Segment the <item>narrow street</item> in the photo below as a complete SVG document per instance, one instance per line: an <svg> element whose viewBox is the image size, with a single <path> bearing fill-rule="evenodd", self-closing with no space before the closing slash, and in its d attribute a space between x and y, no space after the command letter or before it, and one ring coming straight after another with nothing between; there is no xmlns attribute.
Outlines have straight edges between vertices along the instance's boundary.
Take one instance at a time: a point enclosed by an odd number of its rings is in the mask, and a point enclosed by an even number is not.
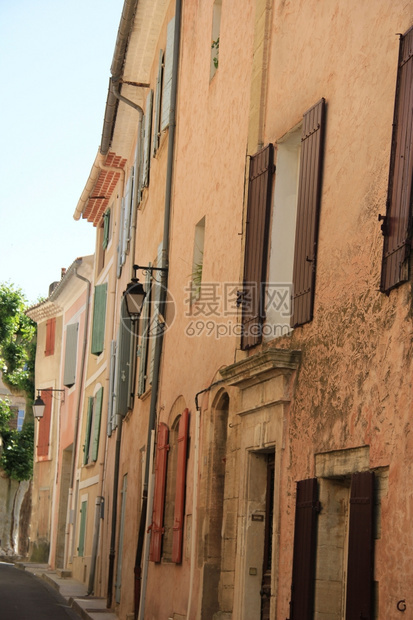
<svg viewBox="0 0 413 620"><path fill-rule="evenodd" d="M0 620L78 620L79 616L72 609L68 607L66 601L60 596L58 592L42 580L28 572L18 569L12 564L0 562L0 598L1 602L0 615Z"/></svg>

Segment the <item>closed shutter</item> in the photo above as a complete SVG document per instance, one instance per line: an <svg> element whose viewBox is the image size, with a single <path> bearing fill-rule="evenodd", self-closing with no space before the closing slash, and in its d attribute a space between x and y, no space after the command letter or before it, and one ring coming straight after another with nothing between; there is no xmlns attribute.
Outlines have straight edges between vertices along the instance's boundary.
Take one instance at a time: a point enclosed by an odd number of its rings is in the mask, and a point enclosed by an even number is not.
<svg viewBox="0 0 413 620"><path fill-rule="evenodd" d="M103 249L106 249L109 243L110 220L110 209L107 209L104 214L103 217L104 228L103 241L102 245Z"/></svg>
<svg viewBox="0 0 413 620"><path fill-rule="evenodd" d="M66 347L65 352L64 375L63 384L68 387L70 387L74 385L76 378L77 347L79 323L75 323L67 326L66 333Z"/></svg>
<svg viewBox="0 0 413 620"><path fill-rule="evenodd" d="M106 311L107 283L101 285L95 286L94 307L93 317L92 340L91 353L97 355L103 352L104 347L105 325Z"/></svg>
<svg viewBox="0 0 413 620"><path fill-rule="evenodd" d="M165 424L161 423L158 428L158 438L156 459L155 468L155 481L153 507L153 513L151 529L150 554L149 557L152 562L160 562L161 558L161 552L162 538L164 530L163 525L165 498L167 458L169 448L168 441L169 429Z"/></svg>
<svg viewBox="0 0 413 620"><path fill-rule="evenodd" d="M169 119L171 106L172 86L173 62L175 39L175 16L168 24L167 29L167 36L165 56L165 61L163 83L162 102L161 125L161 131L164 131L169 125Z"/></svg>
<svg viewBox="0 0 413 620"><path fill-rule="evenodd" d="M373 526L374 504L374 473L370 472L354 473L351 480L349 530L348 555L346 608L346 620L350 620L362 618L366 620L373 620L373 603L374 537Z"/></svg>
<svg viewBox="0 0 413 620"><path fill-rule="evenodd" d="M107 422L107 432L108 436L111 436L112 432L116 426L115 392L116 364L116 354L117 344L115 340L112 340L110 348L110 358L109 381L108 411Z"/></svg>
<svg viewBox="0 0 413 620"><path fill-rule="evenodd" d="M92 440L91 461L97 461L98 455L99 441L102 409L103 395L103 387L101 387L96 394L95 398L94 407L93 436Z"/></svg>
<svg viewBox="0 0 413 620"><path fill-rule="evenodd" d="M146 99L145 118L144 140L143 163L143 186L147 187L149 184L150 151L152 120L153 92L151 89L148 94Z"/></svg>
<svg viewBox="0 0 413 620"><path fill-rule="evenodd" d="M78 553L79 557L84 555L85 532L86 527L87 505L87 501L83 501L81 504L80 517L79 540Z"/></svg>
<svg viewBox="0 0 413 620"><path fill-rule="evenodd" d="M146 386L147 366L148 348L149 338L148 333L150 325L151 295L151 274L148 270L146 274L145 291L146 294L140 320L141 331L140 332L140 341L138 353L140 359L138 383L138 396L140 397L145 391ZM152 266L150 262L148 266Z"/></svg>
<svg viewBox="0 0 413 620"><path fill-rule="evenodd" d="M189 420L189 410L185 409L182 414L179 422L178 435L178 445L175 500L173 533L172 554L172 562L181 563L182 559L182 548L185 498L186 478L187 452Z"/></svg>
<svg viewBox="0 0 413 620"><path fill-rule="evenodd" d="M293 275L293 314L291 318L291 326L296 327L312 320L315 283L319 218L319 214L321 198L321 189L325 119L325 100L321 99L318 103L305 113L303 118L302 141L297 207L297 217Z"/></svg>
<svg viewBox="0 0 413 620"><path fill-rule="evenodd" d="M86 425L85 436L84 452L83 461L83 465L86 465L89 461L90 443L92 426L93 418L93 409L94 401L93 397L88 397L88 405Z"/></svg>
<svg viewBox="0 0 413 620"><path fill-rule="evenodd" d="M248 197L246 229L242 307L242 326L241 349L246 350L260 343L262 339L262 324L264 317L264 289L266 280L269 227L271 207L271 192L274 167L273 161L274 153L273 144L269 145L250 158Z"/></svg>
<svg viewBox="0 0 413 620"><path fill-rule="evenodd" d="M413 97L413 27L400 40L399 56L394 116L386 216L382 226L384 236L381 281L381 290L388 293L391 289L408 279L409 275L409 260L412 236L412 186L413 164L413 124L412 119Z"/></svg>
<svg viewBox="0 0 413 620"><path fill-rule="evenodd" d="M152 148L152 157L154 157L159 147L160 133L160 116L161 96L162 88L163 66L163 51L162 48L159 52L158 71L156 87L155 99L154 114L153 131Z"/></svg>
<svg viewBox="0 0 413 620"><path fill-rule="evenodd" d="M49 442L51 421L52 401L52 395L51 391L45 390L41 390L41 398L45 404L45 408L43 417L41 421L38 426L38 432L37 455L38 457L43 456L48 456L49 450Z"/></svg>
<svg viewBox="0 0 413 620"><path fill-rule="evenodd" d="M297 487L293 558L293 566L290 611L290 620L312 620L313 615L315 565L316 549L317 515L319 511L317 478L297 482Z"/></svg>
<svg viewBox="0 0 413 620"><path fill-rule="evenodd" d="M133 352L133 332L135 328L135 322L133 322L127 312L126 304L123 300L121 307L121 320L119 328L118 368L117 379L117 387L116 391L117 397L116 413L125 416L130 406L132 372L134 367Z"/></svg>
<svg viewBox="0 0 413 620"><path fill-rule="evenodd" d="M49 356L54 354L55 339L55 335L56 317L49 319L46 323L46 336L45 353L44 351L45 356Z"/></svg>

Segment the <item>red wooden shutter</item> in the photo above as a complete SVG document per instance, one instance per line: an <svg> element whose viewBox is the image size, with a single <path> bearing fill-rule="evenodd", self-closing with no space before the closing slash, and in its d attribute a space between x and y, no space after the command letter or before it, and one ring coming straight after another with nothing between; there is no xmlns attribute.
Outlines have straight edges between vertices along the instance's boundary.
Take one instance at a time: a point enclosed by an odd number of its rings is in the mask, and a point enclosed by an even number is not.
<svg viewBox="0 0 413 620"><path fill-rule="evenodd" d="M189 410L185 409L181 416L179 423L178 436L178 447L177 462L176 485L174 519L172 553L172 562L181 563L182 559L183 526L184 516L185 491L186 483L187 446L188 442L189 414Z"/></svg>
<svg viewBox="0 0 413 620"><path fill-rule="evenodd" d="M346 620L360 619L371 620L373 616L373 577L374 545L373 541L374 487L374 473L370 472L352 474L351 484L348 552L347 587L346 610Z"/></svg>
<svg viewBox="0 0 413 620"><path fill-rule="evenodd" d="M51 392L46 390L41 390L41 397L45 404L45 408L43 417L39 422L38 440L37 447L37 456L48 456L49 450L49 441L51 420L51 416L52 396Z"/></svg>
<svg viewBox="0 0 413 620"><path fill-rule="evenodd" d="M262 339L262 325L264 318L264 288L266 280L268 252L269 226L270 222L272 177L274 170L274 146L270 144L250 158L250 162L245 250L242 307L242 322L243 328L241 340L241 349L246 350L260 343Z"/></svg>
<svg viewBox="0 0 413 620"><path fill-rule="evenodd" d="M149 557L151 561L160 562L161 558L161 552L162 536L164 531L163 524L165 499L166 479L167 455L169 448L168 441L169 429L165 424L161 423L158 428L158 438L156 459L155 468L155 483L154 494L153 513L151 529L150 555Z"/></svg>
<svg viewBox="0 0 413 620"><path fill-rule="evenodd" d="M55 336L55 332L56 318L50 318L46 323L46 336L45 353L44 351L45 356L49 356L54 354Z"/></svg>
<svg viewBox="0 0 413 620"><path fill-rule="evenodd" d="M396 89L391 155L386 214L382 227L384 238L381 280L381 290L388 293L391 289L409 278L409 261L412 233L412 185L413 163L413 127L411 110L413 106L413 27L400 39L398 70Z"/></svg>
<svg viewBox="0 0 413 620"><path fill-rule="evenodd" d="M313 317L313 310L317 249L319 214L321 195L321 186L323 151L325 119L325 100L322 99L304 114L301 144L300 168L297 207L297 217L294 260L293 277L293 314L291 318L291 326L294 327L311 321Z"/></svg>
<svg viewBox="0 0 413 620"><path fill-rule="evenodd" d="M290 611L290 620L312 620L313 616L314 588L316 547L317 517L319 510L317 478L297 482L297 488L295 522L292 581Z"/></svg>

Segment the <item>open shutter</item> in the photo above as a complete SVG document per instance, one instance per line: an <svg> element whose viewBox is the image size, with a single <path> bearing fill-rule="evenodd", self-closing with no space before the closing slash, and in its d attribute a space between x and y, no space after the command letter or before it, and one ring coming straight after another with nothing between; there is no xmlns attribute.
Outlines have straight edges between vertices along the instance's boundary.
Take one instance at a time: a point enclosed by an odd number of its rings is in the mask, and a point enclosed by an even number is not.
<svg viewBox="0 0 413 620"><path fill-rule="evenodd" d="M95 286L94 308L93 315L92 341L91 350L92 354L98 355L103 352L104 347L105 325L106 311L107 283L101 285Z"/></svg>
<svg viewBox="0 0 413 620"><path fill-rule="evenodd" d="M46 336L45 353L44 351L45 356L49 356L54 354L55 339L55 335L56 317L48 319L46 323Z"/></svg>
<svg viewBox="0 0 413 620"><path fill-rule="evenodd" d="M290 620L312 620L313 612L315 568L317 521L317 517L319 510L317 478L297 482L297 488L294 537L293 566L290 611Z"/></svg>
<svg viewBox="0 0 413 620"><path fill-rule="evenodd" d="M126 260L126 256L130 239L131 231L132 207L133 186L134 172L134 168L132 167L126 186L125 195L123 199L124 211L122 241L121 263L122 267Z"/></svg>
<svg viewBox="0 0 413 620"><path fill-rule="evenodd" d="M43 417L41 421L38 426L38 432L37 455L38 457L43 456L48 456L49 448L49 441L51 421L52 399L52 395L51 391L45 390L41 390L41 397L45 404L45 408Z"/></svg>
<svg viewBox="0 0 413 620"><path fill-rule="evenodd" d="M172 562L181 563L182 559L182 550L183 532L186 476L187 454L189 419L189 410L186 408L183 412L179 421L178 436L177 473L176 474L176 485L173 532L172 555Z"/></svg>
<svg viewBox="0 0 413 620"><path fill-rule="evenodd" d="M82 501L81 505L80 516L79 540L78 553L79 557L84 555L85 532L86 527L87 505L87 501Z"/></svg>
<svg viewBox="0 0 413 620"><path fill-rule="evenodd" d="M368 620L373 620L373 603L374 535L373 526L374 504L374 472L363 472L353 474L351 480L349 530L346 611L346 620L351 620L361 618Z"/></svg>
<svg viewBox="0 0 413 620"><path fill-rule="evenodd" d="M88 406L86 426L85 437L84 452L83 461L83 465L86 465L89 461L89 451L90 445L91 433L93 418L93 412L94 398L89 396L88 401Z"/></svg>
<svg viewBox="0 0 413 620"><path fill-rule="evenodd" d="M161 272L154 271L153 282L152 288L153 292L153 302L152 306L153 310L152 315L148 329L148 337L150 337L150 360L149 379L149 383L152 384L154 368L154 361L156 340L159 337L162 326L159 320L159 310L161 294ZM156 266L160 267L162 263L162 249L163 245L161 241L158 247Z"/></svg>
<svg viewBox="0 0 413 620"><path fill-rule="evenodd" d="M123 263L122 260L123 240L124 230L125 208L125 201L122 197L121 204L120 216L119 229L119 233L117 251L117 277L119 278L121 275Z"/></svg>
<svg viewBox="0 0 413 620"><path fill-rule="evenodd" d="M100 430L102 408L103 396L103 387L101 387L96 394L95 398L94 409L94 417L92 446L91 457L91 461L97 461L99 444Z"/></svg>
<svg viewBox="0 0 413 620"><path fill-rule="evenodd" d="M244 267L242 306L242 329L241 347L244 351L260 343L262 339L262 324L264 316L264 290L266 279L269 227L271 207L271 197L272 179L274 168L273 159L274 145L270 144L250 158L248 197Z"/></svg>
<svg viewBox="0 0 413 620"><path fill-rule="evenodd" d="M386 213L382 227L384 238L381 280L381 290L388 293L391 289L409 278L409 262L412 234L412 186L413 164L413 125L412 118L413 96L413 27L400 39L399 57L395 103L387 204Z"/></svg>
<svg viewBox="0 0 413 620"><path fill-rule="evenodd" d="M77 349L78 333L79 323L75 323L67 326L66 333L66 347L65 352L64 373L63 384L68 387L74 386L76 375Z"/></svg>
<svg viewBox="0 0 413 620"><path fill-rule="evenodd" d="M155 481L153 507L153 513L151 529L150 554L149 559L154 562L160 562L161 558L161 551L162 537L164 530L163 526L166 480L167 455L169 448L168 441L169 429L165 424L161 423L158 428L158 438L156 459L155 468Z"/></svg>
<svg viewBox="0 0 413 620"><path fill-rule="evenodd" d="M149 184L150 151L152 120L153 92L151 89L146 97L145 120L144 141L143 164L143 186L147 187Z"/></svg>
<svg viewBox="0 0 413 620"><path fill-rule="evenodd" d="M104 228L103 239L102 245L103 249L106 249L109 243L110 221L110 209L107 209L104 214L103 217Z"/></svg>
<svg viewBox="0 0 413 620"><path fill-rule="evenodd" d="M138 385L138 396L140 397L145 391L146 386L147 364L149 336L148 332L150 325L151 295L151 274L149 269L146 274L146 280L144 288L146 294L140 320L141 331L140 334L140 341L138 353L140 359ZM149 267L152 265L149 262Z"/></svg>
<svg viewBox="0 0 413 620"><path fill-rule="evenodd" d="M115 340L112 340L110 348L110 359L109 382L108 410L107 421L107 432L108 436L111 436L112 432L116 426L115 392L116 366L116 354L117 344Z"/></svg>
<svg viewBox="0 0 413 620"><path fill-rule="evenodd" d="M300 168L297 207L297 217L293 275L293 314L291 318L291 326L296 327L312 320L315 284L319 214L321 198L321 188L325 119L325 100L322 99L304 114L301 143L302 143L300 162Z"/></svg>
<svg viewBox="0 0 413 620"><path fill-rule="evenodd" d="M167 29L167 36L165 56L165 61L163 83L162 102L161 125L161 131L164 131L169 125L169 120L171 104L172 88L173 60L175 40L175 18L174 16L168 24Z"/></svg>
<svg viewBox="0 0 413 620"><path fill-rule="evenodd" d="M160 133L160 116L161 96L162 88L163 66L163 58L164 54L162 48L159 52L158 71L156 87L155 99L154 114L153 131L152 146L152 157L154 157L159 147Z"/></svg>
<svg viewBox="0 0 413 620"><path fill-rule="evenodd" d="M134 332L136 323L128 315L125 302L123 302L121 309L121 320L119 328L119 337L118 360L119 366L117 376L117 390L116 388L117 400L116 412L124 417L130 407L132 375L134 367L134 362L133 355L134 349L133 345L134 341Z"/></svg>

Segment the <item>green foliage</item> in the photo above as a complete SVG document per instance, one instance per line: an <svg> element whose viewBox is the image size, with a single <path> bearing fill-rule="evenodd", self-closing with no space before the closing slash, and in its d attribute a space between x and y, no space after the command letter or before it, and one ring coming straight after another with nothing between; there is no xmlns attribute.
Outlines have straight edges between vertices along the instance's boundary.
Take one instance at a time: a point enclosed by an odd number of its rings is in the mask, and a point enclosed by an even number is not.
<svg viewBox="0 0 413 620"><path fill-rule="evenodd" d="M215 69L219 68L218 67L219 61L219 36L216 40L212 41L211 48L215 54L212 59Z"/></svg>
<svg viewBox="0 0 413 620"><path fill-rule="evenodd" d="M32 475L33 463L34 439L34 426L33 422L26 422L20 432L14 429L10 429L9 422L13 414L9 401L0 399L0 433L2 440L2 450L0 456L0 466L10 478L20 481L30 479Z"/></svg>
<svg viewBox="0 0 413 620"><path fill-rule="evenodd" d="M21 289L17 289L12 285L2 283L0 287L0 363L2 370L4 383L12 390L23 391L31 399L34 392L34 368L36 344L36 325L25 313L27 302Z"/></svg>

